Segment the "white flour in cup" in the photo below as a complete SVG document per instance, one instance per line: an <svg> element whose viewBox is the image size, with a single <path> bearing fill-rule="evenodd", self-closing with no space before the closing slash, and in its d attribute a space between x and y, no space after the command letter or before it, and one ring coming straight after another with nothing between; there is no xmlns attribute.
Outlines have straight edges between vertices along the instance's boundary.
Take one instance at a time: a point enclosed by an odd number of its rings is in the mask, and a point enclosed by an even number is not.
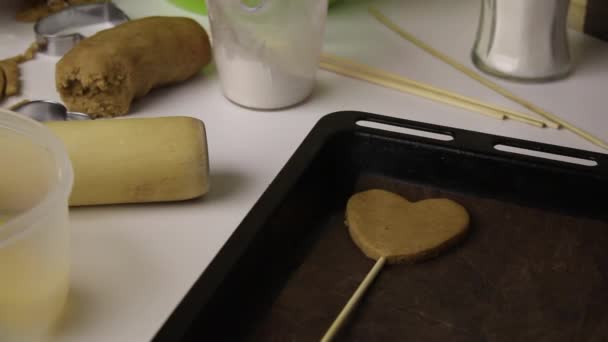
<svg viewBox="0 0 608 342"><path fill-rule="evenodd" d="M296 10L286 3L270 1L267 7L255 13L247 13L232 5L233 1L209 1L209 9L212 31L214 56L220 79L223 94L232 101L246 107L260 109L275 109L289 106L299 103L308 97L313 89L320 51L325 13L317 14L319 6L306 5L304 9L295 15L288 15Z"/></svg>

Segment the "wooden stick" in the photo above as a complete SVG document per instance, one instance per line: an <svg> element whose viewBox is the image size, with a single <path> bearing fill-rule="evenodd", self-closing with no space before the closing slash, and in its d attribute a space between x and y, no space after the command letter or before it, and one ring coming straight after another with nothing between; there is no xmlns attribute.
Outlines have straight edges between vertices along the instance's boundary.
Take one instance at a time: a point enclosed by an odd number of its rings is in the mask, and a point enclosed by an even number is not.
<svg viewBox="0 0 608 342"><path fill-rule="evenodd" d="M434 92L440 95L450 97L483 107L498 114L506 116L507 118L527 123L539 127L545 127L558 128L558 125L552 122L540 120L526 114L514 111L507 108L497 106L469 97L465 96L427 84L409 79L378 69L344 58L327 54L323 54L321 58L321 62L334 63L351 66L361 72L372 74L415 87L421 88L428 91Z"/></svg>
<svg viewBox="0 0 608 342"><path fill-rule="evenodd" d="M548 119L562 126L590 142L605 149L608 149L608 144L590 133L585 131L562 119L513 94L504 88L454 60L428 45L405 31L376 9L371 6L368 10L370 14L387 27L405 39L424 50L430 54L448 64L489 88L509 99Z"/></svg>
<svg viewBox="0 0 608 342"><path fill-rule="evenodd" d="M321 342L330 342L335 336L366 291L379 273L387 260L384 256L378 259L373 267L363 280L327 331L321 340Z"/></svg>
<svg viewBox="0 0 608 342"><path fill-rule="evenodd" d="M332 63L322 62L320 64L321 68L338 74L365 81L385 87L426 98L438 102L450 105L492 117L500 120L505 119L505 115L489 109L449 97L445 97L433 92L429 91L409 85L397 82L374 75L359 72L344 66ZM537 125L542 128L542 123Z"/></svg>
<svg viewBox="0 0 608 342"><path fill-rule="evenodd" d="M551 120L554 120L549 113L535 106L527 101L516 96L492 81L482 76L473 70L442 53L404 30L389 19L378 10L372 7L371 6L368 10L376 19L403 38L435 57L446 63L494 91L523 106Z"/></svg>

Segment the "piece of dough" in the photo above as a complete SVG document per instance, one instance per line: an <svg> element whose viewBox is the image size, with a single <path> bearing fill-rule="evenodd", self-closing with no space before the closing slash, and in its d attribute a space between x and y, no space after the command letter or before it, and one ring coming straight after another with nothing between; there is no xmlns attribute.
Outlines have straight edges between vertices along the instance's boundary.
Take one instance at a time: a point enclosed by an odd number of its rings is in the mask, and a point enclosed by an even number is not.
<svg viewBox="0 0 608 342"><path fill-rule="evenodd" d="M11 58L11 60L13 60L18 64L20 64L30 60L34 59L36 55L40 48L40 46L38 42L34 42L28 47L24 53Z"/></svg>
<svg viewBox="0 0 608 342"><path fill-rule="evenodd" d="M106 0L53 0L49 1L45 0L30 0L25 3L22 9L19 10L16 16L16 20L24 22L34 22L60 10L70 6L82 4L104 2L109 2Z"/></svg>
<svg viewBox="0 0 608 342"><path fill-rule="evenodd" d="M39 48L39 44L35 42L30 45L24 53L4 60L0 60L0 100L7 97L19 94L20 90L20 73L19 64L23 63L34 58Z"/></svg>
<svg viewBox="0 0 608 342"><path fill-rule="evenodd" d="M18 65L16 60L8 60L0 61L0 68L2 68L4 73L5 79L4 95L8 97L18 94L20 89L20 80L19 82L20 73Z"/></svg>
<svg viewBox="0 0 608 342"><path fill-rule="evenodd" d="M0 102L4 99L5 95L6 79L4 72L4 71L1 67L0 69Z"/></svg>
<svg viewBox="0 0 608 342"><path fill-rule="evenodd" d="M398 195L384 190L369 190L352 195L347 203L346 220L351 238L360 249L369 257L376 260L382 257L386 257L388 263L412 262L425 257L432 256L442 248L447 246L456 241L466 233L469 225L469 216L465 208L453 201L446 199L429 199L413 203Z"/></svg>
<svg viewBox="0 0 608 342"><path fill-rule="evenodd" d="M87 113L93 117L109 117L127 114L133 99L147 94L152 88L185 80L197 74L211 59L209 39L204 29L195 20L179 17L149 17L131 21L113 28L102 31L82 41L72 49L56 64L56 87L63 101L71 111Z"/></svg>

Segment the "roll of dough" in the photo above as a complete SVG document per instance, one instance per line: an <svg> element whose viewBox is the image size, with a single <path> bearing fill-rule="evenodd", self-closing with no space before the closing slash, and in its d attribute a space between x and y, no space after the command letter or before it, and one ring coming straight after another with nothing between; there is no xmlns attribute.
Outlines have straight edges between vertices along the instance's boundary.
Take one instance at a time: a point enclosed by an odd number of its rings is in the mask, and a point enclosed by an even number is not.
<svg viewBox="0 0 608 342"><path fill-rule="evenodd" d="M206 136L203 121L189 117L162 117L160 118L138 118L84 121L58 121L45 123L65 144L74 169L74 183L69 202L72 206L107 204L152 202L185 200L201 196L209 190L209 168Z"/></svg>
<svg viewBox="0 0 608 342"><path fill-rule="evenodd" d="M113 28L101 31L79 43L60 59L56 67L56 87L63 101L70 111L83 112L95 117L109 117L127 114L133 99L147 94L152 88L185 80L197 74L211 59L209 38L204 28L192 19L180 17L148 17L130 21Z"/></svg>

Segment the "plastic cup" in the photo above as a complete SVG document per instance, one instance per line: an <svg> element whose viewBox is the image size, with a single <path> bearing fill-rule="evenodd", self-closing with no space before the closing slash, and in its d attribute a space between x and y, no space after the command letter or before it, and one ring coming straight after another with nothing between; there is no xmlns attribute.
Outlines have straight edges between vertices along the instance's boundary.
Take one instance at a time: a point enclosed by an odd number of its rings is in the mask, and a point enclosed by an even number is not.
<svg viewBox="0 0 608 342"><path fill-rule="evenodd" d="M63 143L41 124L24 116L0 111L0 341L22 341L39 340L51 331L62 312L66 302L69 286L69 254L68 199L73 181L72 167Z"/></svg>
<svg viewBox="0 0 608 342"><path fill-rule="evenodd" d="M204 0L170 0L168 1L174 4L174 5L187 11L201 15L207 15L207 10L206 5ZM340 0L329 0L329 6L331 7Z"/></svg>
<svg viewBox="0 0 608 342"><path fill-rule="evenodd" d="M259 109L276 109L294 105L304 100L312 93L321 51L328 4L327 0L288 1L283 0L207 0L207 6L211 27L214 57L223 94L231 101L245 107Z"/></svg>

